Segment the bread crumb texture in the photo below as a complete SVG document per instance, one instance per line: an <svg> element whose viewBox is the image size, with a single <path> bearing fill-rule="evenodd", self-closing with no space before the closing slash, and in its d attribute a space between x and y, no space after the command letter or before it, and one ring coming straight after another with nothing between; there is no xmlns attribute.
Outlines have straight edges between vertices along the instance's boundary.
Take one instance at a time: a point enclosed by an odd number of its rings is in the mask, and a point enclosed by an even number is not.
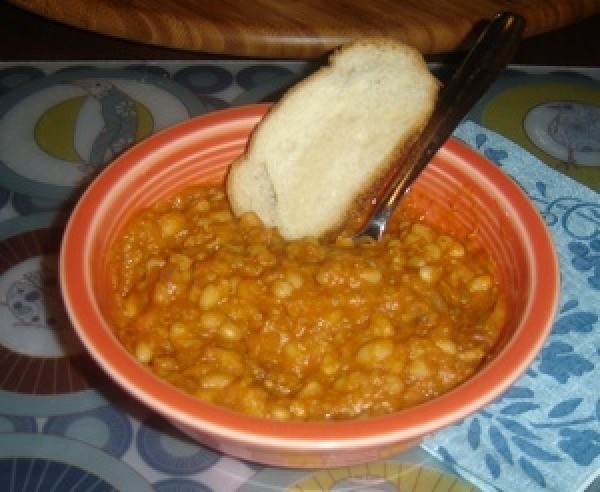
<svg viewBox="0 0 600 492"><path fill-rule="evenodd" d="M291 88L271 109L252 133L246 152L233 163L227 179L227 193L235 215L250 211L256 213L267 226L278 228L284 238L293 239L310 236L321 236L342 226L352 209L373 187L425 125L432 113L440 83L430 72L421 54L414 48L392 40L368 38L355 41L338 49L330 56L329 63Z"/></svg>

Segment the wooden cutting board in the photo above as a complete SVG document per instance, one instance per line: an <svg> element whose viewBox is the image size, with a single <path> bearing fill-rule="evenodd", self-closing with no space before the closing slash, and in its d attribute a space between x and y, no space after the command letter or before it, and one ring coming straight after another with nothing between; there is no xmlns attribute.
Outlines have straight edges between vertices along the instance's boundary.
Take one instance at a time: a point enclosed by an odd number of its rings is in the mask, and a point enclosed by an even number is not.
<svg viewBox="0 0 600 492"><path fill-rule="evenodd" d="M469 35L480 20L489 18L499 11L508 10L522 14L527 20L526 37L569 25L600 10L600 0L53 0L9 0L13 4L48 18L87 30L125 39L167 47L217 54L253 57L286 58L313 58L348 40L365 35L382 35L395 37L416 46L425 54L447 53L468 44Z"/></svg>

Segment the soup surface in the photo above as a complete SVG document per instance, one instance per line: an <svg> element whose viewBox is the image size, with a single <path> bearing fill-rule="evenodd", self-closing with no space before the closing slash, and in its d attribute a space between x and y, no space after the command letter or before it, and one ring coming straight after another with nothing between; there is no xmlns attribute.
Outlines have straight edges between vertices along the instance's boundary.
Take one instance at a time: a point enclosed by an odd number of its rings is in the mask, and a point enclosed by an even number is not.
<svg viewBox="0 0 600 492"><path fill-rule="evenodd" d="M423 223L399 208L382 241L353 241L346 233L330 241L313 239L284 241L275 229L265 228L253 213L233 218L223 187L191 187L138 213L130 220L113 245L109 257L115 334L128 351L159 377L200 399L252 415L283 420L339 420L386 414L432 399L460 384L480 368L496 342L505 320L505 305L491 258L469 238L458 240Z"/></svg>

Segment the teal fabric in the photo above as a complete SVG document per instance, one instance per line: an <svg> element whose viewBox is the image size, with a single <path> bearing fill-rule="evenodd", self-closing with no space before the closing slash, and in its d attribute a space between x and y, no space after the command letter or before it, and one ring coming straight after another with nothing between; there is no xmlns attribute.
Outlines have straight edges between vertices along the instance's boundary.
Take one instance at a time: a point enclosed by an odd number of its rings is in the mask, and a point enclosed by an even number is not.
<svg viewBox="0 0 600 492"><path fill-rule="evenodd" d="M561 273L561 290L559 310L550 337L528 371L500 398L473 416L428 438L422 447L484 491L584 491L600 473L600 194L552 169L511 141L472 122L462 122L454 135L480 152L518 182L541 213L552 236L559 258Z"/></svg>

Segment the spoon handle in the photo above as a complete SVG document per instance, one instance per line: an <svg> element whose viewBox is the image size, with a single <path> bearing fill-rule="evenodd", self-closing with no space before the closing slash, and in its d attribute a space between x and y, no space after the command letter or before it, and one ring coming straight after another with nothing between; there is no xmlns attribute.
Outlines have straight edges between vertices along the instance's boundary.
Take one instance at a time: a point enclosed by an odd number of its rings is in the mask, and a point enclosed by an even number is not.
<svg viewBox="0 0 600 492"><path fill-rule="evenodd" d="M449 81L441 91L433 113L421 136L410 149L408 155L394 168L380 197L376 199L374 209L366 225L355 237L368 236L379 240L384 232L388 220L400 200L412 183L466 115L503 70L518 48L525 26L525 20L520 15L509 13L500 13L495 16L486 27Z"/></svg>

